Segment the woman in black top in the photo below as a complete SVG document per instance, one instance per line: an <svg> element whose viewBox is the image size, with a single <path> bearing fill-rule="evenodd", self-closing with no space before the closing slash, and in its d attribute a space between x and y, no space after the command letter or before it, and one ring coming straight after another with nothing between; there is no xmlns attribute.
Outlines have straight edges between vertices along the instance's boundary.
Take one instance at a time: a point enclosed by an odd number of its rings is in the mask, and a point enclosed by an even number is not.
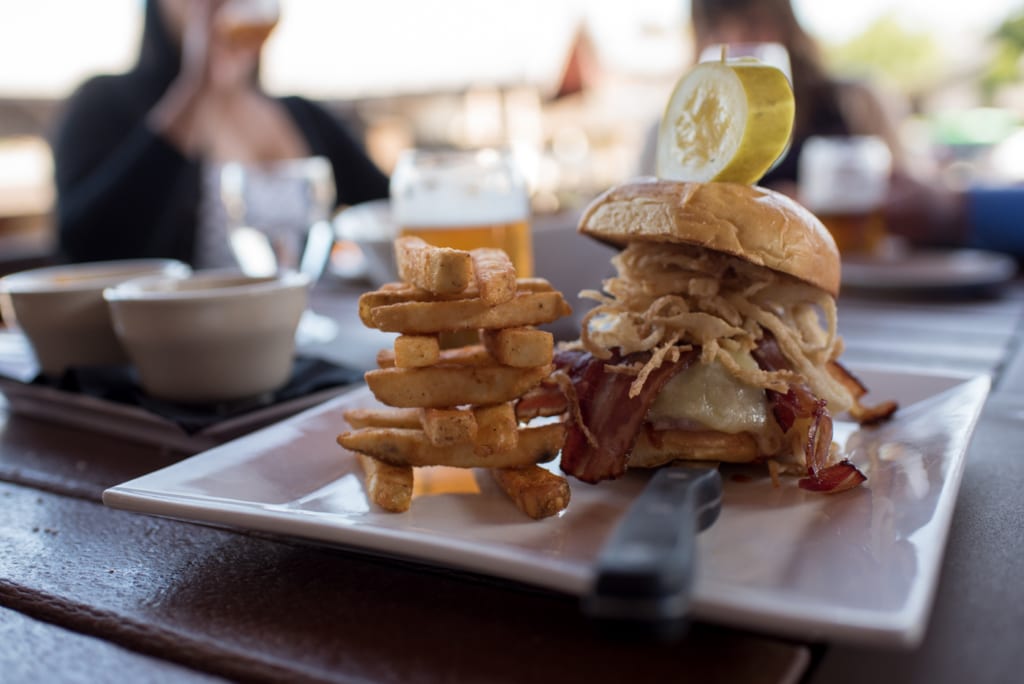
<svg viewBox="0 0 1024 684"><path fill-rule="evenodd" d="M148 0L140 55L134 69L122 75L96 77L83 84L69 101L54 144L59 240L62 257L74 261L143 257L170 257L196 264L200 207L203 199L202 168L229 161L257 162L317 155L330 159L336 183L336 204L351 204L388 196L388 180L351 135L325 110L302 97L271 98L259 89L258 64L262 41L231 45L215 28L223 0Z"/></svg>

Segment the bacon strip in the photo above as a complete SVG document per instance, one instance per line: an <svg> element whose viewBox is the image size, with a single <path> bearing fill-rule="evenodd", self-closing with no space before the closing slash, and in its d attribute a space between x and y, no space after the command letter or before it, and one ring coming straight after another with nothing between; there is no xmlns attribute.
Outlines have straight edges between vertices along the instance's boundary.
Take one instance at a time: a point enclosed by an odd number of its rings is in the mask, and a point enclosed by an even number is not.
<svg viewBox="0 0 1024 684"><path fill-rule="evenodd" d="M519 422L527 422L537 417L544 417L561 415L569 409L566 398L557 385L542 384L526 392L517 402L515 408L516 417Z"/></svg>
<svg viewBox="0 0 1024 684"><path fill-rule="evenodd" d="M799 487L813 491L834 493L854 487L865 481L866 477L846 459L829 467L828 463L833 435L833 420L827 409L827 402L816 397L807 385L800 383L792 383L785 394L769 390L765 390L775 418L783 431L797 430L803 447L808 476L799 481ZM767 371L788 370L790 366L773 336L767 331L753 355L759 366Z"/></svg>
<svg viewBox="0 0 1024 684"><path fill-rule="evenodd" d="M629 398L629 388L636 376L629 373L611 372L609 368L620 365L627 366L646 360L647 354L638 354L623 358L616 354L609 361L603 361L582 350L561 350L555 354L554 364L570 376L576 391L582 421L595 438L596 444L589 443L583 430L574 420L569 423L565 443L562 450L561 467L563 471L585 482L596 483L602 480L620 477L626 471L627 457L638 435L649 407L663 387L675 374L690 365L698 352L684 352L676 363L663 363L648 376L639 395Z"/></svg>
<svg viewBox="0 0 1024 684"><path fill-rule="evenodd" d="M800 479L797 485L806 490L832 494L856 487L866 481L866 477L851 463L847 459L818 472L815 476Z"/></svg>
<svg viewBox="0 0 1024 684"><path fill-rule="evenodd" d="M849 412L852 417L861 425L873 425L889 419L899 407L896 401L886 401L873 406L866 406L861 403L861 399L868 391L862 382L840 363L834 360L829 362L828 369L833 378L841 382L854 398L854 403Z"/></svg>

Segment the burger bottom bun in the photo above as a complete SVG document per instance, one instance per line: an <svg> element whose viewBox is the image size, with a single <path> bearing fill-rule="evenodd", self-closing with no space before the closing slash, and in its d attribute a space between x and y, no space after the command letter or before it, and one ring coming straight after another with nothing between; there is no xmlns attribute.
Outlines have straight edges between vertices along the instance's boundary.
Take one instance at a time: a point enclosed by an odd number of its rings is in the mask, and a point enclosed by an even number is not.
<svg viewBox="0 0 1024 684"><path fill-rule="evenodd" d="M628 467L633 468L652 468L664 465L677 460L738 463L750 463L762 457L754 436L747 433L733 434L715 431L697 431L676 429L653 431L645 430L641 431L628 459Z"/></svg>

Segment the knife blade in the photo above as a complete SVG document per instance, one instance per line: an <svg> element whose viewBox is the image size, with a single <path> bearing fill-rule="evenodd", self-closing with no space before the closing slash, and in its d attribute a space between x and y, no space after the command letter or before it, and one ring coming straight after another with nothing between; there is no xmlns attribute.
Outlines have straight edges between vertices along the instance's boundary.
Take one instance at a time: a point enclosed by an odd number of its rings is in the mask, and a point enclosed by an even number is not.
<svg viewBox="0 0 1024 684"><path fill-rule="evenodd" d="M597 557L593 588L583 599L583 612L598 620L643 624L673 636L678 630L673 628L685 624L696 569L697 535L717 519L721 507L722 481L716 466L682 464L661 468L656 472L616 526Z"/></svg>

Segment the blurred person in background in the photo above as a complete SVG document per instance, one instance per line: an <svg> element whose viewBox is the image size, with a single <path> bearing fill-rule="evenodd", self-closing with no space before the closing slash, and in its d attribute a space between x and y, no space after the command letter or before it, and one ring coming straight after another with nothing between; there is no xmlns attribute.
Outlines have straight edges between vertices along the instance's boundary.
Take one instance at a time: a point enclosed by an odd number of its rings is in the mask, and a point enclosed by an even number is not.
<svg viewBox="0 0 1024 684"><path fill-rule="evenodd" d="M963 241L963 212L959 200L926 172L911 169L891 106L886 105L875 89L860 81L838 79L828 73L817 44L797 20L790 0L690 0L695 53L699 57L708 47L720 44L778 43L785 47L789 55L796 109L791 144L786 154L758 183L798 198L798 165L805 142L813 136L876 136L885 142L892 155L890 187L884 210L890 230L918 244L957 244ZM645 176L654 174L657 122L647 136L638 171Z"/></svg>
<svg viewBox="0 0 1024 684"><path fill-rule="evenodd" d="M388 180L353 137L327 110L301 97L271 98L259 85L259 62L262 48L277 19L234 32L227 29L224 0L149 0L146 4L142 43L136 66L125 74L93 77L78 88L68 102L54 142L58 232L62 258L74 261L145 257L178 258L199 267L232 265L224 213L219 197L219 166L228 161L263 162L319 155L330 159L336 184L336 205L351 204L388 196Z"/></svg>

